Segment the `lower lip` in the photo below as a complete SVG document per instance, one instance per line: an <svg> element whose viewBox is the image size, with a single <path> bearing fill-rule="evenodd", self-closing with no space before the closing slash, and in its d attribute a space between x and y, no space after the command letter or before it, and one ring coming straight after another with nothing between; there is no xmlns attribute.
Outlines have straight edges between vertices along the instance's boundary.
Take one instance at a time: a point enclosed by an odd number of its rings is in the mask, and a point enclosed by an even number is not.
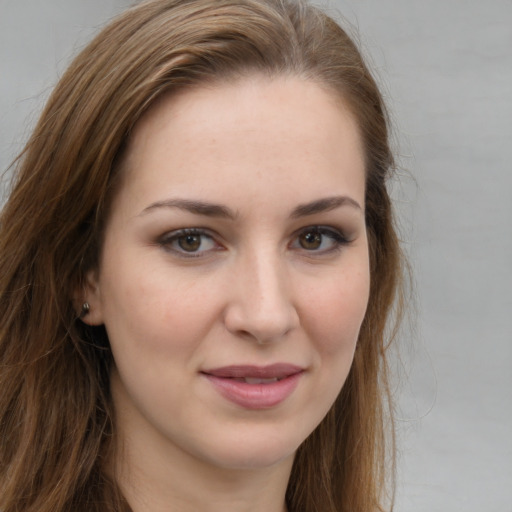
<svg viewBox="0 0 512 512"><path fill-rule="evenodd" d="M217 377L212 375L204 374L207 379L212 383L215 388L223 397L239 406L248 409L268 409L277 406L292 394L299 382L302 372L299 372L276 382L265 384L251 384L230 378Z"/></svg>

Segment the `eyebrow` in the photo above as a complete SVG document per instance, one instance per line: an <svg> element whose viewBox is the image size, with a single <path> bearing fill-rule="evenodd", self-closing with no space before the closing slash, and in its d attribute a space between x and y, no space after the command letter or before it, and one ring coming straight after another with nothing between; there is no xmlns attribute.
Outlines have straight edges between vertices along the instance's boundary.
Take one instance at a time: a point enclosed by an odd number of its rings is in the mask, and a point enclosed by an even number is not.
<svg viewBox="0 0 512 512"><path fill-rule="evenodd" d="M190 212L194 214L211 217L225 218L233 220L239 215L223 205L194 200L182 199L167 199L169 200L158 201L150 205L143 210L140 215L144 215L152 210L160 208L176 208Z"/></svg>
<svg viewBox="0 0 512 512"><path fill-rule="evenodd" d="M225 206L218 204L194 200L176 198L159 201L153 203L144 209L140 215L143 215L155 209L162 208L176 208L190 212L194 214L210 217L224 218L234 220L238 217L238 213L233 211ZM323 198L299 205L292 211L290 218L294 219L329 211L344 206L349 206L358 210L362 211L361 205L349 196L334 196L332 197Z"/></svg>
<svg viewBox="0 0 512 512"><path fill-rule="evenodd" d="M299 205L291 212L291 218L298 218L329 211L344 206L349 206L361 211L363 210L360 204L349 196L334 196L316 200L311 202Z"/></svg>

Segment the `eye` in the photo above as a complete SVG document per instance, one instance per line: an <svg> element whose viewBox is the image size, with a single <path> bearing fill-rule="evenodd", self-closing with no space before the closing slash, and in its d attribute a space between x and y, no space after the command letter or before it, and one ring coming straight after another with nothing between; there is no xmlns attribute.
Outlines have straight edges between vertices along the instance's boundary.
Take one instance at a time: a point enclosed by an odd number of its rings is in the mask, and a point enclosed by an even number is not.
<svg viewBox="0 0 512 512"><path fill-rule="evenodd" d="M167 233L159 240L159 244L167 251L176 253L180 256L185 257L198 257L203 256L212 251L218 250L222 247L210 235L203 230L199 229L182 229Z"/></svg>
<svg viewBox="0 0 512 512"><path fill-rule="evenodd" d="M309 252L322 253L328 253L336 250L349 243L346 237L337 229L320 226L312 226L301 230L291 244L291 248L295 249L304 250Z"/></svg>

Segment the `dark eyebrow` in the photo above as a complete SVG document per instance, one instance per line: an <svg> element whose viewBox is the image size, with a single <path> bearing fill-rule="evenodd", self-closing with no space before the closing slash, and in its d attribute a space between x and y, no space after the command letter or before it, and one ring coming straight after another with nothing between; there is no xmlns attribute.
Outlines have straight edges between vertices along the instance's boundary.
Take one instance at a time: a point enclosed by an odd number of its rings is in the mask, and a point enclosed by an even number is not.
<svg viewBox="0 0 512 512"><path fill-rule="evenodd" d="M342 206L350 206L362 212L363 210L360 204L353 199L347 196L334 196L316 200L309 203L303 204L298 206L292 211L291 218L297 218L307 216L332 210Z"/></svg>
<svg viewBox="0 0 512 512"><path fill-rule="evenodd" d="M224 206L212 203L185 199L168 199L166 200L158 201L150 205L143 210L140 215L143 215L152 210L159 208L176 208L188 211L194 214L212 217L228 218L234 220L237 216L237 214L228 208Z"/></svg>

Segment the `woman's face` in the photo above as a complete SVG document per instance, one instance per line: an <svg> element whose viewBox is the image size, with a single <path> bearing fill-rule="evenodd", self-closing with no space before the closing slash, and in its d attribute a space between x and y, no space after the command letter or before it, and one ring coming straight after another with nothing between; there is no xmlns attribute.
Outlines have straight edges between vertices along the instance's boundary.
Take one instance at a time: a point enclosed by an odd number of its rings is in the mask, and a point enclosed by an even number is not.
<svg viewBox="0 0 512 512"><path fill-rule="evenodd" d="M266 79L255 76L233 83L200 88L162 99L138 122L122 165L123 178L107 223L99 270L90 276L87 299L92 307L86 322L106 325L115 361L111 379L118 424L126 439L156 457L182 457L223 468L259 468L290 460L295 451L328 412L346 379L367 305L369 290L368 246L364 218L365 176L361 143L354 119L342 103L317 85L297 78Z"/></svg>

